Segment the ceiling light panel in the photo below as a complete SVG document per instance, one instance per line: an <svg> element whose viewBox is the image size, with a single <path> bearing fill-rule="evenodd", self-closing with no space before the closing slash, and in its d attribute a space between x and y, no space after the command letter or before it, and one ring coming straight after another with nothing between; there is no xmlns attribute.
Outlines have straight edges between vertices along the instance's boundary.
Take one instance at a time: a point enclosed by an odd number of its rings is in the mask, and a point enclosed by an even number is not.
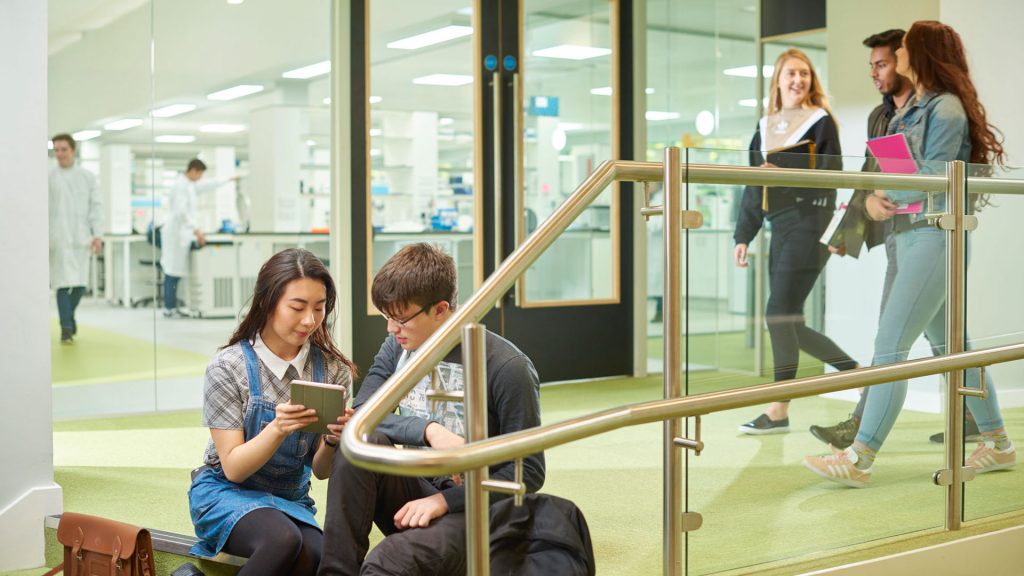
<svg viewBox="0 0 1024 576"><path fill-rule="evenodd" d="M153 110L152 113L153 117L164 118L172 117L195 110L197 106L193 104L172 104Z"/></svg>
<svg viewBox="0 0 1024 576"><path fill-rule="evenodd" d="M398 40L387 43L387 48L406 50L410 50L419 49L428 46L445 42L470 35L474 32L471 26L450 25L433 30Z"/></svg>
<svg viewBox="0 0 1024 576"><path fill-rule="evenodd" d="M88 129L90 130L84 130L73 133L72 136L77 142L80 142L92 139L97 137L103 133L99 130Z"/></svg>
<svg viewBox="0 0 1024 576"><path fill-rule="evenodd" d="M284 78L295 79L307 79L312 78L330 73L331 69L331 62L328 60L284 72L282 75Z"/></svg>
<svg viewBox="0 0 1024 576"><path fill-rule="evenodd" d="M415 78L411 81L415 84L420 85L447 86L461 86L469 84L473 82L473 77L468 75L444 74L439 73Z"/></svg>
<svg viewBox="0 0 1024 576"><path fill-rule="evenodd" d="M119 131L133 128L143 124L143 120L136 118L125 118L108 123L104 125L104 130Z"/></svg>
<svg viewBox="0 0 1024 576"><path fill-rule="evenodd" d="M534 56L550 58L574 60L584 60L604 56L611 54L611 49L605 48L568 44L566 44L556 46L542 49L531 52Z"/></svg>
<svg viewBox="0 0 1024 576"><path fill-rule="evenodd" d="M209 94L206 97L211 100L222 101L227 101L235 99L260 92L264 90L264 86L258 85L243 84Z"/></svg>
<svg viewBox="0 0 1024 576"><path fill-rule="evenodd" d="M655 111L647 111L645 115L646 120L651 121L661 121L677 119L681 116L679 113L660 111Z"/></svg>
<svg viewBox="0 0 1024 576"><path fill-rule="evenodd" d="M730 68L723 70L723 73L728 76L751 78L755 78L757 70L756 65L748 65L745 66ZM774 65L763 65L762 70L763 77L771 77L774 71Z"/></svg>
<svg viewBox="0 0 1024 576"><path fill-rule="evenodd" d="M194 142L195 140L195 136L189 135L160 135L155 137L155 141L158 143L178 143L182 144Z"/></svg>

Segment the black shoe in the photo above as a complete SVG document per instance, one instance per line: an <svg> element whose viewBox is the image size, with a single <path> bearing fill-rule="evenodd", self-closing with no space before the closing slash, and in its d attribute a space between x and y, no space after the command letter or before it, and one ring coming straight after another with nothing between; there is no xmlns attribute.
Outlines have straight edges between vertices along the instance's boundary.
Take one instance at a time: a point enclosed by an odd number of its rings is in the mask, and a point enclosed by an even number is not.
<svg viewBox="0 0 1024 576"><path fill-rule="evenodd" d="M853 443L859 428L859 421L852 417L847 420L839 423L833 426L827 427L812 425L809 429L813 436L825 443L840 449L844 449L848 447Z"/></svg>
<svg viewBox="0 0 1024 576"><path fill-rule="evenodd" d="M973 419L965 419L964 428L964 436L965 442L971 443L980 442L984 439L983 438L977 425ZM929 442L940 444L944 443L944 432L939 432L929 437Z"/></svg>
<svg viewBox="0 0 1024 576"><path fill-rule="evenodd" d="M72 336L77 335L77 324L75 320L72 320L72 325L71 332Z"/></svg>
<svg viewBox="0 0 1024 576"><path fill-rule="evenodd" d="M61 344L69 345L73 343L73 333L71 329L62 328L61 333L61 338L60 340Z"/></svg>
<svg viewBox="0 0 1024 576"><path fill-rule="evenodd" d="M741 434L756 435L761 435L785 433L789 433L789 422L788 418L776 421L770 419L766 414L762 414L755 419L740 426L738 430Z"/></svg>

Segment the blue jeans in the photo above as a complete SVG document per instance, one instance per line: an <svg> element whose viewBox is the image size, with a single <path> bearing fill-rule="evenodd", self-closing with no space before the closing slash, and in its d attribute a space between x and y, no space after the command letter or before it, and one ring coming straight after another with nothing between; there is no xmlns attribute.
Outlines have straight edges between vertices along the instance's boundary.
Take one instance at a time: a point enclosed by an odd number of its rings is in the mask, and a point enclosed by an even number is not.
<svg viewBox="0 0 1024 576"><path fill-rule="evenodd" d="M928 338L935 352L944 353L946 346L945 321L945 272L946 236L944 232L934 228L920 228L906 231L897 235L897 272L881 316L872 365L882 365L906 360L913 344L922 333ZM874 450L880 449L892 428L905 400L907 392L907 380L901 380L871 387L856 440ZM1004 427L995 390L990 375L986 374L986 383L989 393L986 399L967 397L967 405L982 433ZM980 370L975 368L966 371L966 386L979 388Z"/></svg>
<svg viewBox="0 0 1024 576"><path fill-rule="evenodd" d="M59 319L62 330L74 333L76 327L75 324L74 313L85 291L85 286L76 286L74 287L65 287L56 289L56 297Z"/></svg>
<svg viewBox="0 0 1024 576"><path fill-rule="evenodd" d="M177 308L177 289L181 277L164 274L163 291L164 308L169 311Z"/></svg>

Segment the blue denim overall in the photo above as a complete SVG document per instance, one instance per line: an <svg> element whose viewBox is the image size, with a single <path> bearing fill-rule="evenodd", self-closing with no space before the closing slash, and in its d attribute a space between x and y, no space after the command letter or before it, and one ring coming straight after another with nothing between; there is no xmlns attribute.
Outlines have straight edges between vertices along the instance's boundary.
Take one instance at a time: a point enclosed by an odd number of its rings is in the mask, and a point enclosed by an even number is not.
<svg viewBox="0 0 1024 576"><path fill-rule="evenodd" d="M225 476L221 466L207 468L195 477L189 490L190 514L199 542L191 548L191 553L200 556L213 557L221 551L236 523L247 513L258 508L278 509L297 521L316 527L314 502L309 495L312 458L318 445L319 434L307 432L294 432L287 436L269 461L241 484L230 481ZM258 359L250 343L243 339L241 343L245 359L249 390L249 401L244 418L244 441L250 440L275 419L275 404L263 397ZM321 352L316 346L310 346L314 381L323 382L325 378L324 360Z"/></svg>

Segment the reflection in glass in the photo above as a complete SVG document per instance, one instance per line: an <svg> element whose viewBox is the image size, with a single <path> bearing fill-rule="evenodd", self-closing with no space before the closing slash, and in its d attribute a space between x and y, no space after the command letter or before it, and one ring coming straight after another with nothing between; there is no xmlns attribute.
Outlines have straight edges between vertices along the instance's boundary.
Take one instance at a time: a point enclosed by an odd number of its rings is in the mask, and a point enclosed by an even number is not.
<svg viewBox="0 0 1024 576"><path fill-rule="evenodd" d="M612 111L619 99L613 92L613 42L610 31L611 3L605 0L585 2L570 8L547 0L528 0L523 4L522 129L523 142L521 239L528 238L603 160L614 158ZM523 306L544 302L617 299L617 204L614 188L607 189L588 207L530 268L525 276Z"/></svg>
<svg viewBox="0 0 1024 576"><path fill-rule="evenodd" d="M436 244L454 257L458 271L460 301L465 301L473 291L474 266L473 235L475 220L473 81L473 30L464 3L448 0L409 10L406 3L396 0L368 3L369 19L369 156L368 220L371 224L370 277L398 250L409 243L426 242Z"/></svg>

